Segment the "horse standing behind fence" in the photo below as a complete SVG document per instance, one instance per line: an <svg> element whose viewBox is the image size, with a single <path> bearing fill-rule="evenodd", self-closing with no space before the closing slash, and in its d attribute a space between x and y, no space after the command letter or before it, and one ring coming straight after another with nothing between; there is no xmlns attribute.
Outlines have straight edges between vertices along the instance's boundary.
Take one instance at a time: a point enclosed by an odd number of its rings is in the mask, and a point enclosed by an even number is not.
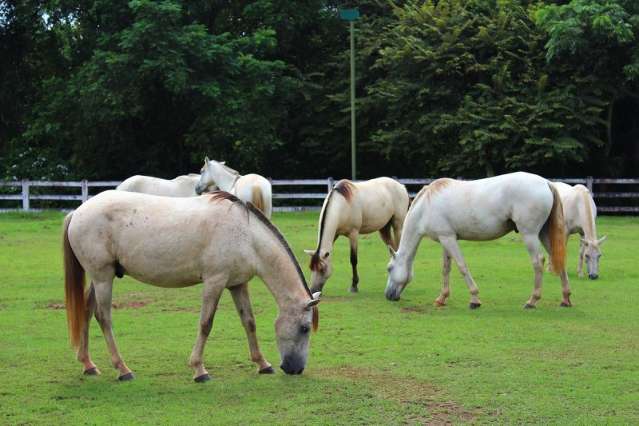
<svg viewBox="0 0 639 426"><path fill-rule="evenodd" d="M579 277L583 277L583 264L585 259L589 278L594 280L598 278L599 274L599 262L601 255L601 247L607 236L598 239L595 220L596 220L597 210L596 206L588 188L580 184L573 186L560 182L552 183L559 193L562 200L567 235L578 233L581 235L577 272Z"/></svg>
<svg viewBox="0 0 639 426"><path fill-rule="evenodd" d="M65 294L71 342L78 350L78 360L83 363L86 375L99 373L89 354L89 323L94 314L100 325L110 351L113 365L119 372L119 380L133 379L132 372L126 365L117 348L111 327L111 307L113 279L127 274L142 282L166 288L179 288L203 282L203 296L198 335L190 360L196 382L210 379L202 361L204 346L209 335L219 298L226 287L230 290L248 338L251 360L257 364L260 373L273 373L271 366L259 351L247 283L255 275L260 276L277 301L279 313L276 323L276 338L282 361L281 367L287 374L300 374L305 367L309 342L309 329L317 329L319 293L310 294L300 267L283 237L275 227L253 206L244 204L231 194L219 191L210 196L187 198L171 198L116 191L105 191L85 203L66 217L64 224ZM92 282L86 295L84 285L85 270L91 276Z"/></svg>
<svg viewBox="0 0 639 426"><path fill-rule="evenodd" d="M237 171L226 166L224 162L219 162L214 160L210 160L206 157L201 172L201 176L195 190L199 194L215 186L236 196L241 200L245 202L250 202L256 207L263 212L266 217L270 219L272 212L272 190L271 183L261 175L255 174L240 175Z"/></svg>
<svg viewBox="0 0 639 426"><path fill-rule="evenodd" d="M190 174L177 177L171 180L163 179L149 176L137 175L128 178L118 185L116 189L122 191L143 193L147 194L172 197L193 197L198 195L195 190L195 188L200 178L200 174ZM211 188L212 191L217 188Z"/></svg>
<svg viewBox="0 0 639 426"><path fill-rule="evenodd" d="M560 275L564 297L561 306L571 306L568 278L565 269L565 226L560 196L557 191L545 178L527 173L519 172L473 181L462 181L445 178L436 180L430 185L423 188L413 201L405 222L400 245L396 253L391 249L392 258L388 268L388 281L385 294L388 300L399 300L401 293L413 275L413 263L419 243L425 235L443 246L443 277L441 295L435 300L435 305L444 305L450 293L449 286L450 263L453 258L465 280L471 295L470 306L473 310L481 305L478 295L479 290L467 267L458 244L459 239L481 241L497 239L515 229L520 233L529 252L535 275L533 294L524 306L533 309L541 296L543 265L542 244L549 253L554 270Z"/></svg>
<svg viewBox="0 0 639 426"><path fill-rule="evenodd" d="M378 231L383 241L394 248L398 248L403 224L410 201L405 186L390 178L382 177L367 181L354 183L344 179L337 183L325 199L320 215L318 230L318 247L314 250L305 250L311 257L310 268L312 272L311 288L315 291L320 291L332 273L332 250L334 242L340 234L350 239L350 259L352 267L352 280L350 291L357 292L359 280L357 269L357 244L359 235Z"/></svg>

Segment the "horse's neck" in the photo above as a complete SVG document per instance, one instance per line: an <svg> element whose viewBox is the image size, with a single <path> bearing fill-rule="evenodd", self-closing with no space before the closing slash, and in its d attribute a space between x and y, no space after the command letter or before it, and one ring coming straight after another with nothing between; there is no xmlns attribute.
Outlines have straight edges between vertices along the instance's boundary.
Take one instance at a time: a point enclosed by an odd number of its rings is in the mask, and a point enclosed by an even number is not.
<svg viewBox="0 0 639 426"><path fill-rule="evenodd" d="M229 192L231 191L236 181L240 177L237 175L227 171L222 167L220 167L215 170L215 174L214 179L216 184L221 190Z"/></svg>
<svg viewBox="0 0 639 426"><path fill-rule="evenodd" d="M597 241L597 235L595 222L592 207L591 201L589 193L582 192L578 195L580 195L580 201L583 205L581 221L582 222L581 227L584 233L586 240L593 241Z"/></svg>
<svg viewBox="0 0 639 426"><path fill-rule="evenodd" d="M338 206L334 198L323 211L322 215L323 223L323 227L320 223L320 227L318 237L318 246L321 252L330 252L334 243L339 225L339 220L340 218L337 210Z"/></svg>
<svg viewBox="0 0 639 426"><path fill-rule="evenodd" d="M260 223L260 230L254 234L255 249L257 254L256 265L257 272L275 298L280 310L286 309L308 300L310 296L304 282L296 260L291 256L276 235L264 224Z"/></svg>
<svg viewBox="0 0 639 426"><path fill-rule="evenodd" d="M396 255L407 260L408 264L412 264L416 254L419 245L423 237L424 233L422 223L421 223L424 218L423 210L426 208L427 201L423 199L418 199L412 206L407 215L403 226L399 248Z"/></svg>

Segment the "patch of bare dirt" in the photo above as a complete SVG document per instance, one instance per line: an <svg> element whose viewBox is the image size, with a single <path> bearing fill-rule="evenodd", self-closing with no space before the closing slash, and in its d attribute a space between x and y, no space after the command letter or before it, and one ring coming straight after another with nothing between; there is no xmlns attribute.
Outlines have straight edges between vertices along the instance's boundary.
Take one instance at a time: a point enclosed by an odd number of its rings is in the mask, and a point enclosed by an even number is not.
<svg viewBox="0 0 639 426"><path fill-rule="evenodd" d="M400 308L400 312L405 313L418 313L422 314L427 312L429 310L429 306L428 308L424 305L420 305L418 306L408 306L402 307Z"/></svg>
<svg viewBox="0 0 639 426"><path fill-rule="evenodd" d="M430 416L410 416L406 418L406 423L415 423L431 425L451 425L461 422L474 422L478 415L482 414L481 408L477 407L471 410L466 409L458 403L447 398L444 392L433 384L410 378L394 376L387 372L383 371L378 372L364 369L349 367L341 367L337 369L323 370L324 375L339 378L345 378L358 383L366 382L370 384L372 392L382 399L392 400L408 406L415 405L426 407Z"/></svg>
<svg viewBox="0 0 639 426"><path fill-rule="evenodd" d="M116 302L112 303L112 309L136 309L141 308L149 304L149 301L126 301L124 302ZM46 309L59 310L65 309L65 304L57 302L50 302L46 304Z"/></svg>

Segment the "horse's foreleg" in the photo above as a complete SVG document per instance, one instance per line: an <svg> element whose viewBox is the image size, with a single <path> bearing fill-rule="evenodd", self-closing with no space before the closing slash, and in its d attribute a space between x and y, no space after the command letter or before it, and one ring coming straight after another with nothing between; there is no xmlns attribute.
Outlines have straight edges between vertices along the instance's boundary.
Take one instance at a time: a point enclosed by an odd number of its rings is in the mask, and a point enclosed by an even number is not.
<svg viewBox="0 0 639 426"><path fill-rule="evenodd" d="M449 278L451 267L451 258L445 248L442 249L443 254L442 279L442 289L440 294L435 301L435 306L446 306L446 301L450 294L449 283Z"/></svg>
<svg viewBox="0 0 639 426"><path fill-rule="evenodd" d="M109 279L103 280L94 279L94 284L96 303L96 309L95 314L104 336L111 355L112 364L119 372L118 380L129 380L134 378L133 374L124 362L118 350L112 330L111 310L112 298L112 288L113 274Z"/></svg>
<svg viewBox="0 0 639 426"><path fill-rule="evenodd" d="M536 307L536 303L541 299L543 274L543 266L544 262L543 255L541 251L540 238L536 235L528 235L530 234L522 236L527 249L530 256L534 271L535 276L534 279L534 288L531 296L524 306L527 309Z"/></svg>
<svg viewBox="0 0 639 426"><path fill-rule="evenodd" d="M215 312L221 295L226 284L225 280L215 279L208 279L204 281L203 294L203 301L201 311L198 336L194 345L190 359L189 364L194 370L194 380L197 382L203 382L211 379L203 364L203 350L212 327Z"/></svg>
<svg viewBox="0 0 639 426"><path fill-rule="evenodd" d="M349 236L350 244L350 260L352 268L352 284L350 288L350 292L358 292L359 275L358 277L357 266L358 260L357 255L358 233L354 233Z"/></svg>
<svg viewBox="0 0 639 426"><path fill-rule="evenodd" d="M250 352L251 360L258 365L258 372L261 374L272 374L274 371L271 365L263 356L260 350L256 334L256 326L249 295L248 288L248 283L240 284L229 289L231 293L239 316L246 332Z"/></svg>
<svg viewBox="0 0 639 426"><path fill-rule="evenodd" d="M583 270L583 266L585 253L585 249L586 247L581 238L580 239L580 243L578 262L577 270L577 274L579 278L583 278L584 277Z"/></svg>
<svg viewBox="0 0 639 426"><path fill-rule="evenodd" d="M80 343L77 355L78 361L82 362L84 367L84 375L99 375L100 371L91 360L89 353L89 329L91 320L94 315L96 307L96 303L95 290L92 282L91 284L86 297L86 306L85 311L84 324L80 338Z"/></svg>
<svg viewBox="0 0 639 426"><path fill-rule="evenodd" d="M469 306L471 309L475 309L481 306L481 302L478 296L479 290L465 262L457 241L455 237L446 237L440 236L439 241L448 253L455 261L461 274L462 274L471 294L471 298Z"/></svg>

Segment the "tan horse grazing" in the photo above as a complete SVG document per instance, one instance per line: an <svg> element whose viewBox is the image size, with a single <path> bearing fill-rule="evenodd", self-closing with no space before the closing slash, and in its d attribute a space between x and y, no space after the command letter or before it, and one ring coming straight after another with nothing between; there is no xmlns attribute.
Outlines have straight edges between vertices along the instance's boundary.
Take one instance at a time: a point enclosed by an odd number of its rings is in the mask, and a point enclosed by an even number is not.
<svg viewBox="0 0 639 426"><path fill-rule="evenodd" d="M169 180L149 176L137 175L130 177L123 181L116 189L122 191L134 192L173 197L193 197L198 195L195 190L195 188L200 178L200 174L190 174L176 177L175 179ZM211 188L212 191L217 188Z"/></svg>
<svg viewBox="0 0 639 426"><path fill-rule="evenodd" d="M357 292L359 280L357 269L357 244L359 235L378 231L383 241L394 248L398 248L403 224L410 202L405 186L390 178L382 177L366 181L354 183L348 180L340 180L326 197L320 214L318 236L318 247L314 250L305 250L311 257L310 268L312 272L311 288L315 291L320 291L332 273L332 250L334 242L340 234L350 239L350 258L352 269L352 277L351 292Z"/></svg>
<svg viewBox="0 0 639 426"><path fill-rule="evenodd" d="M593 280L598 278L599 274L599 261L602 254L600 247L606 239L606 235L598 240L595 221L597 212L596 206L588 188L580 184L573 186L559 182L553 184L561 196L566 227L567 235L578 233L581 235L579 257L577 271L579 277L583 277L583 264L585 259L588 272L588 277Z"/></svg>
<svg viewBox="0 0 639 426"><path fill-rule="evenodd" d="M396 253L391 249L392 258L388 268L388 281L385 294L388 300L399 300L401 293L413 276L413 264L417 249L422 238L427 237L440 243L444 249L442 290L434 304L444 306L450 293L449 280L451 257L456 263L471 293L470 308L475 309L481 305L478 295L479 290L465 262L457 240L487 241L496 239L514 230L520 233L529 253L535 274L534 289L524 308L534 308L541 295L543 272L542 244L549 253L554 270L559 274L562 283L563 299L561 306L571 306L568 278L565 269L565 228L561 199L555 187L543 177L527 173L519 172L473 181L462 181L446 178L437 180L422 189L413 202L406 218L399 248Z"/></svg>
<svg viewBox="0 0 639 426"><path fill-rule="evenodd" d="M195 190L199 194L211 190L210 187L216 187L221 190L226 191L236 196L241 200L245 202L250 202L265 214L265 216L270 219L272 212L272 189L271 184L267 179L260 175L254 174L240 175L237 171L226 166L224 162L219 162L214 160L210 160L206 157L201 172L201 176Z"/></svg>
<svg viewBox="0 0 639 426"><path fill-rule="evenodd" d="M280 232L251 204L246 205L230 194L218 191L211 195L189 198L172 198L117 191L106 191L92 198L66 217L64 224L64 251L66 304L71 343L78 349L77 358L83 363L85 374L100 374L89 354L89 322L94 314L104 334L113 365L119 372L119 380L132 380L133 375L118 351L112 330L111 311L113 278L125 274L145 283L167 288L189 287L203 281L203 298L197 339L190 358L196 383L210 378L203 364L203 349L212 327L213 319L222 291L229 288L248 338L251 360L257 364L260 373L274 373L271 365L260 352L248 290L248 281L255 275L260 276L275 298L279 308L279 314L275 324L277 343L282 360L281 367L287 374L300 374L306 365L310 329L317 329L319 293L310 294L300 267ZM85 293L85 270L93 281Z"/></svg>

